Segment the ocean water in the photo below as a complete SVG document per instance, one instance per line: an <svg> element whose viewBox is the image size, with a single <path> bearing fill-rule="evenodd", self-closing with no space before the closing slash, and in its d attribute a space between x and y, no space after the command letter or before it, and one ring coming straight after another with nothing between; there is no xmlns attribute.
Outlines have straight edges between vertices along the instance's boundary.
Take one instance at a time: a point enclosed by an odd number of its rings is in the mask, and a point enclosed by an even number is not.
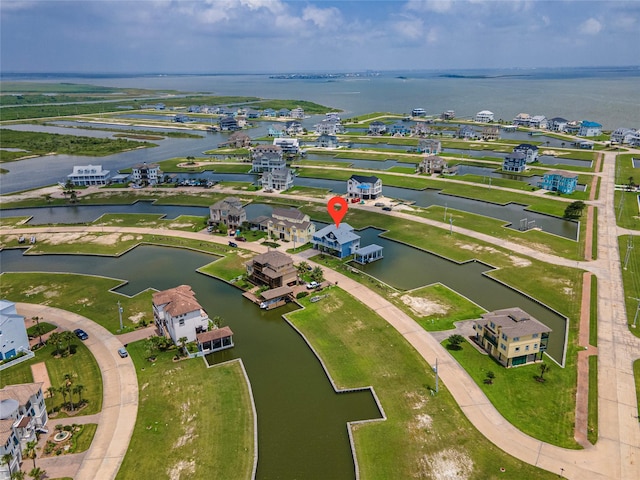
<svg viewBox="0 0 640 480"><path fill-rule="evenodd" d="M218 95L243 95L267 98L308 100L343 110L346 116L355 116L373 112L409 113L415 107L424 107L429 114L438 114L445 110L454 109L458 118L473 117L477 111L487 109L493 111L496 119L511 120L520 112L551 117L561 117L571 120L589 120L601 123L606 130L620 127L640 128L640 67L588 68L465 71L387 72L369 76L309 79L290 79L272 78L267 74L179 75L146 74L142 75L22 74L2 74L2 80L23 80L83 83L117 87L133 87L162 90L177 90L185 92L208 92Z"/></svg>

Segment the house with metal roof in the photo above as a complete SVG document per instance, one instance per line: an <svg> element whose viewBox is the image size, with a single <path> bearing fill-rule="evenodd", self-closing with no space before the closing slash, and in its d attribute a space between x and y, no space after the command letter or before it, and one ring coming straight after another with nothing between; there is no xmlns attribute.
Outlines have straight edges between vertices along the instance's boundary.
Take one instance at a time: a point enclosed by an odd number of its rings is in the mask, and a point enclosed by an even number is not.
<svg viewBox="0 0 640 480"><path fill-rule="evenodd" d="M331 224L316 232L313 236L312 241L314 249L340 258L344 258L354 254L360 247L360 236L354 233L354 228L346 223L342 222L337 228L335 224Z"/></svg>
<svg viewBox="0 0 640 480"><path fill-rule="evenodd" d="M475 331L475 341L480 345L493 357L505 367L511 367L539 361L546 350L549 336L551 329L518 307L503 309L483 314L481 319L473 321L473 327Z"/></svg>
<svg viewBox="0 0 640 480"><path fill-rule="evenodd" d="M347 194L349 198L375 199L382 195L382 182L378 177L374 176L352 175L347 182Z"/></svg>
<svg viewBox="0 0 640 480"><path fill-rule="evenodd" d="M581 122L580 127L578 132L578 136L591 137L598 136L602 134L602 125L596 122L593 122L585 120Z"/></svg>

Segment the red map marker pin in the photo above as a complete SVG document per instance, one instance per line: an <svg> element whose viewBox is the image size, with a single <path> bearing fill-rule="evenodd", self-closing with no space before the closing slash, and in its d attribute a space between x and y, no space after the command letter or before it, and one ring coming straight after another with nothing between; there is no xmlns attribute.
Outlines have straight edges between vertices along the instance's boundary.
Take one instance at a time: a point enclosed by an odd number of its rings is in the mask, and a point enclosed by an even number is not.
<svg viewBox="0 0 640 480"><path fill-rule="evenodd" d="M340 223L343 218L347 212L348 208L348 204L346 200L341 197L337 196L332 198L328 201L327 206L328 212L334 221L338 229L340 224ZM337 210L336 207L340 207Z"/></svg>

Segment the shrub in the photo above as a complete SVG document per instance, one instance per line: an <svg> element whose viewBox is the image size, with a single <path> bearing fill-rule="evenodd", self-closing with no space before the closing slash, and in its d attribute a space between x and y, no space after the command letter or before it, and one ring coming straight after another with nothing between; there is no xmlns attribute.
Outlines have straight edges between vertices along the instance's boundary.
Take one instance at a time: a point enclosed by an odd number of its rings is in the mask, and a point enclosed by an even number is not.
<svg viewBox="0 0 640 480"><path fill-rule="evenodd" d="M309 293L305 291L301 291L296 295L296 299L300 299L305 297L308 296Z"/></svg>

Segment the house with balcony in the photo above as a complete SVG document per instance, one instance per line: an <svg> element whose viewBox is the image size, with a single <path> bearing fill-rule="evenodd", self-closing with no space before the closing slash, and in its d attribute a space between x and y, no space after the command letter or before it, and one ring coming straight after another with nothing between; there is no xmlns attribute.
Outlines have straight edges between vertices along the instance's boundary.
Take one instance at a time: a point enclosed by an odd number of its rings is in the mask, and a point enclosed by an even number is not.
<svg viewBox="0 0 640 480"><path fill-rule="evenodd" d="M460 138L468 140L477 138L477 132L472 127L467 125L462 125L458 130L456 134L457 137Z"/></svg>
<svg viewBox="0 0 640 480"><path fill-rule="evenodd" d="M297 138L289 138L281 137L279 138L274 138L273 143L274 146L278 146L281 148L283 155L296 155L300 153L300 147L299 142Z"/></svg>
<svg viewBox="0 0 640 480"><path fill-rule="evenodd" d="M387 127L385 123L381 121L377 120L375 120L369 124L368 133L368 135L372 135L376 136L385 134L387 131Z"/></svg>
<svg viewBox="0 0 640 480"><path fill-rule="evenodd" d="M503 162L503 170L507 172L513 172L520 173L525 171L526 167L526 156L521 152L514 152L507 155Z"/></svg>
<svg viewBox="0 0 640 480"><path fill-rule="evenodd" d="M484 126L482 129L481 136L482 140L488 141L491 140L496 140L500 138L500 130L498 126Z"/></svg>
<svg viewBox="0 0 640 480"><path fill-rule="evenodd" d="M293 259L287 254L274 250L256 256L250 261L245 263L248 280L257 285L265 285L272 289L292 285L297 282L297 271L293 263Z"/></svg>
<svg viewBox="0 0 640 480"><path fill-rule="evenodd" d="M321 134L323 135L318 136L316 140L316 147L327 148L337 148L339 145L339 141L337 136L333 135L325 134Z"/></svg>
<svg viewBox="0 0 640 480"><path fill-rule="evenodd" d="M152 298L153 313L156 325L161 335L168 334L177 346L181 343L180 339L186 337L187 343L195 342L198 334L208 331L210 327L210 321L207 313L199 303L190 286L186 285L181 285L174 288L153 293Z"/></svg>
<svg viewBox="0 0 640 480"><path fill-rule="evenodd" d="M266 191L284 191L290 189L294 183L294 177L291 169L285 167L281 168L277 168L266 171L263 172L260 180L261 187Z"/></svg>
<svg viewBox="0 0 640 480"><path fill-rule="evenodd" d="M483 110L479 112L478 112L475 117L475 121L481 123L486 123L493 122L494 120L494 113L488 110Z"/></svg>
<svg viewBox="0 0 640 480"><path fill-rule="evenodd" d="M481 319L475 320L473 326L475 333L475 341L480 345L493 357L505 367L512 367L540 361L547 347L549 335L552 330L541 322L517 307L504 309L483 314Z"/></svg>
<svg viewBox="0 0 640 480"><path fill-rule="evenodd" d="M411 133L411 129L405 123L401 122L395 122L389 129L389 131L392 136L401 136L408 135Z"/></svg>
<svg viewBox="0 0 640 480"><path fill-rule="evenodd" d="M221 145L234 148L248 148L251 144L251 140L250 136L243 132L238 131L233 133L229 136L228 140Z"/></svg>
<svg viewBox="0 0 640 480"><path fill-rule="evenodd" d="M293 120L295 121L289 121L285 123L284 132L285 130L286 135L291 136L301 135L304 133L304 129L301 123L302 122L297 121Z"/></svg>
<svg viewBox="0 0 640 480"><path fill-rule="evenodd" d="M438 155L442 150L442 145L440 141L431 139L421 139L418 143L417 152L432 155Z"/></svg>
<svg viewBox="0 0 640 480"><path fill-rule="evenodd" d="M262 114L264 117L273 118L277 117L277 113L274 109L268 108L264 110L263 110Z"/></svg>
<svg viewBox="0 0 640 480"><path fill-rule="evenodd" d="M316 232L313 236L312 241L314 249L340 258L344 258L354 254L360 247L360 236L354 233L354 228L347 223L341 222L337 228L333 223Z"/></svg>
<svg viewBox="0 0 640 480"><path fill-rule="evenodd" d="M274 208L271 216L266 224L268 233L273 237L284 241L293 242L297 246L301 246L311 241L316 230L315 224L310 221L310 216L295 208Z"/></svg>
<svg viewBox="0 0 640 480"><path fill-rule="evenodd" d="M518 114L517 114L512 123L515 125L520 126L528 127L530 125L531 117L528 113L520 113Z"/></svg>
<svg viewBox="0 0 640 480"><path fill-rule="evenodd" d="M616 128L611 134L610 138L611 142L615 142L621 144L630 144L632 140L639 136L640 132L634 129L624 128Z"/></svg>
<svg viewBox="0 0 640 480"><path fill-rule="evenodd" d="M425 109L423 108L414 108L411 113L411 116L414 117L425 117L426 115L427 114Z"/></svg>
<svg viewBox="0 0 640 480"><path fill-rule="evenodd" d="M423 157L423 158L418 166L418 172L428 174L439 174L448 173L448 165L445 159L441 157L434 155L428 155Z"/></svg>
<svg viewBox="0 0 640 480"><path fill-rule="evenodd" d="M242 224L247 221L246 211L240 199L236 197L227 197L217 202L209 207L210 214L209 217L209 223L217 225L223 224L232 229L240 228Z"/></svg>
<svg viewBox="0 0 640 480"><path fill-rule="evenodd" d="M602 125L596 122L593 122L585 120L581 122L580 127L578 132L578 136L587 137L594 137L602 135Z"/></svg>
<svg viewBox="0 0 640 480"><path fill-rule="evenodd" d="M277 111L277 116L280 117L284 117L289 118L291 113L291 112L289 109L285 108L281 108L281 109Z"/></svg>
<svg viewBox="0 0 640 480"><path fill-rule="evenodd" d="M419 121L410 127L410 135L414 137L425 137L433 134L433 130L430 126L430 124L425 121Z"/></svg>
<svg viewBox="0 0 640 480"><path fill-rule="evenodd" d="M145 161L144 163L135 165L132 169L132 178L135 183L139 185L155 185L161 182L162 172L158 164L147 164Z"/></svg>
<svg viewBox="0 0 640 480"><path fill-rule="evenodd" d="M521 144L513 148L515 152L519 152L524 154L526 159L526 163L532 163L536 161L538 157L538 152L539 150L537 146L529 144Z"/></svg>
<svg viewBox="0 0 640 480"><path fill-rule="evenodd" d="M24 316L18 314L15 303L4 299L0 301L0 360L8 360L22 353L31 354L28 336L24 320Z"/></svg>
<svg viewBox="0 0 640 480"><path fill-rule="evenodd" d="M252 172L259 173L287 167L286 166L286 161L283 155L283 151L281 147L276 145L259 145L254 147L251 153L252 159Z"/></svg>
<svg viewBox="0 0 640 480"><path fill-rule="evenodd" d="M110 180L110 171L102 169L102 165L88 165L84 166L74 166L71 174L67 175L67 180L72 182L76 186L81 186L104 185L108 184Z"/></svg>
<svg viewBox="0 0 640 480"><path fill-rule="evenodd" d="M13 478L12 475L20 470L20 465L23 459L22 453L28 442L37 440L37 430L45 428L48 421L48 416L42 389L43 382L37 383L12 384L0 389L0 458L4 459L0 466L0 478L6 479Z"/></svg>
<svg viewBox="0 0 640 480"><path fill-rule="evenodd" d="M551 130L552 131L561 132L565 131L565 129L569 121L561 117L555 117L548 120L547 125L547 129Z"/></svg>
<svg viewBox="0 0 640 480"><path fill-rule="evenodd" d="M280 137L285 136L286 132L284 126L274 124L269 127L267 133L269 137Z"/></svg>
<svg viewBox="0 0 640 480"><path fill-rule="evenodd" d="M295 107L297 108L292 109L290 113L290 117L293 118L302 119L306 116L305 115L304 109L300 107Z"/></svg>
<svg viewBox="0 0 640 480"><path fill-rule="evenodd" d="M219 127L221 131L233 131L238 130L241 128L238 123L235 117L231 115L227 115L219 118Z"/></svg>
<svg viewBox="0 0 640 480"><path fill-rule="evenodd" d="M349 198L359 198L366 200L375 199L382 195L382 182L378 177L374 176L352 175L347 182L347 194Z"/></svg>
<svg viewBox="0 0 640 480"><path fill-rule="evenodd" d="M578 174L557 170L555 171L548 171L544 173L543 178L538 185L541 188L550 191L556 191L565 194L571 194L576 190L578 179Z"/></svg>
<svg viewBox="0 0 640 480"><path fill-rule="evenodd" d="M546 129L548 126L548 121L544 115L534 115L536 116L532 116L529 123L529 127L531 128Z"/></svg>
<svg viewBox="0 0 640 480"><path fill-rule="evenodd" d="M446 121L447 120L453 120L455 117L455 111L453 110L449 110L442 112L440 116L441 119Z"/></svg>
<svg viewBox="0 0 640 480"><path fill-rule="evenodd" d="M321 135L323 134L334 135L340 134L346 132L344 127L339 119L331 118L326 118L314 126L316 134Z"/></svg>

